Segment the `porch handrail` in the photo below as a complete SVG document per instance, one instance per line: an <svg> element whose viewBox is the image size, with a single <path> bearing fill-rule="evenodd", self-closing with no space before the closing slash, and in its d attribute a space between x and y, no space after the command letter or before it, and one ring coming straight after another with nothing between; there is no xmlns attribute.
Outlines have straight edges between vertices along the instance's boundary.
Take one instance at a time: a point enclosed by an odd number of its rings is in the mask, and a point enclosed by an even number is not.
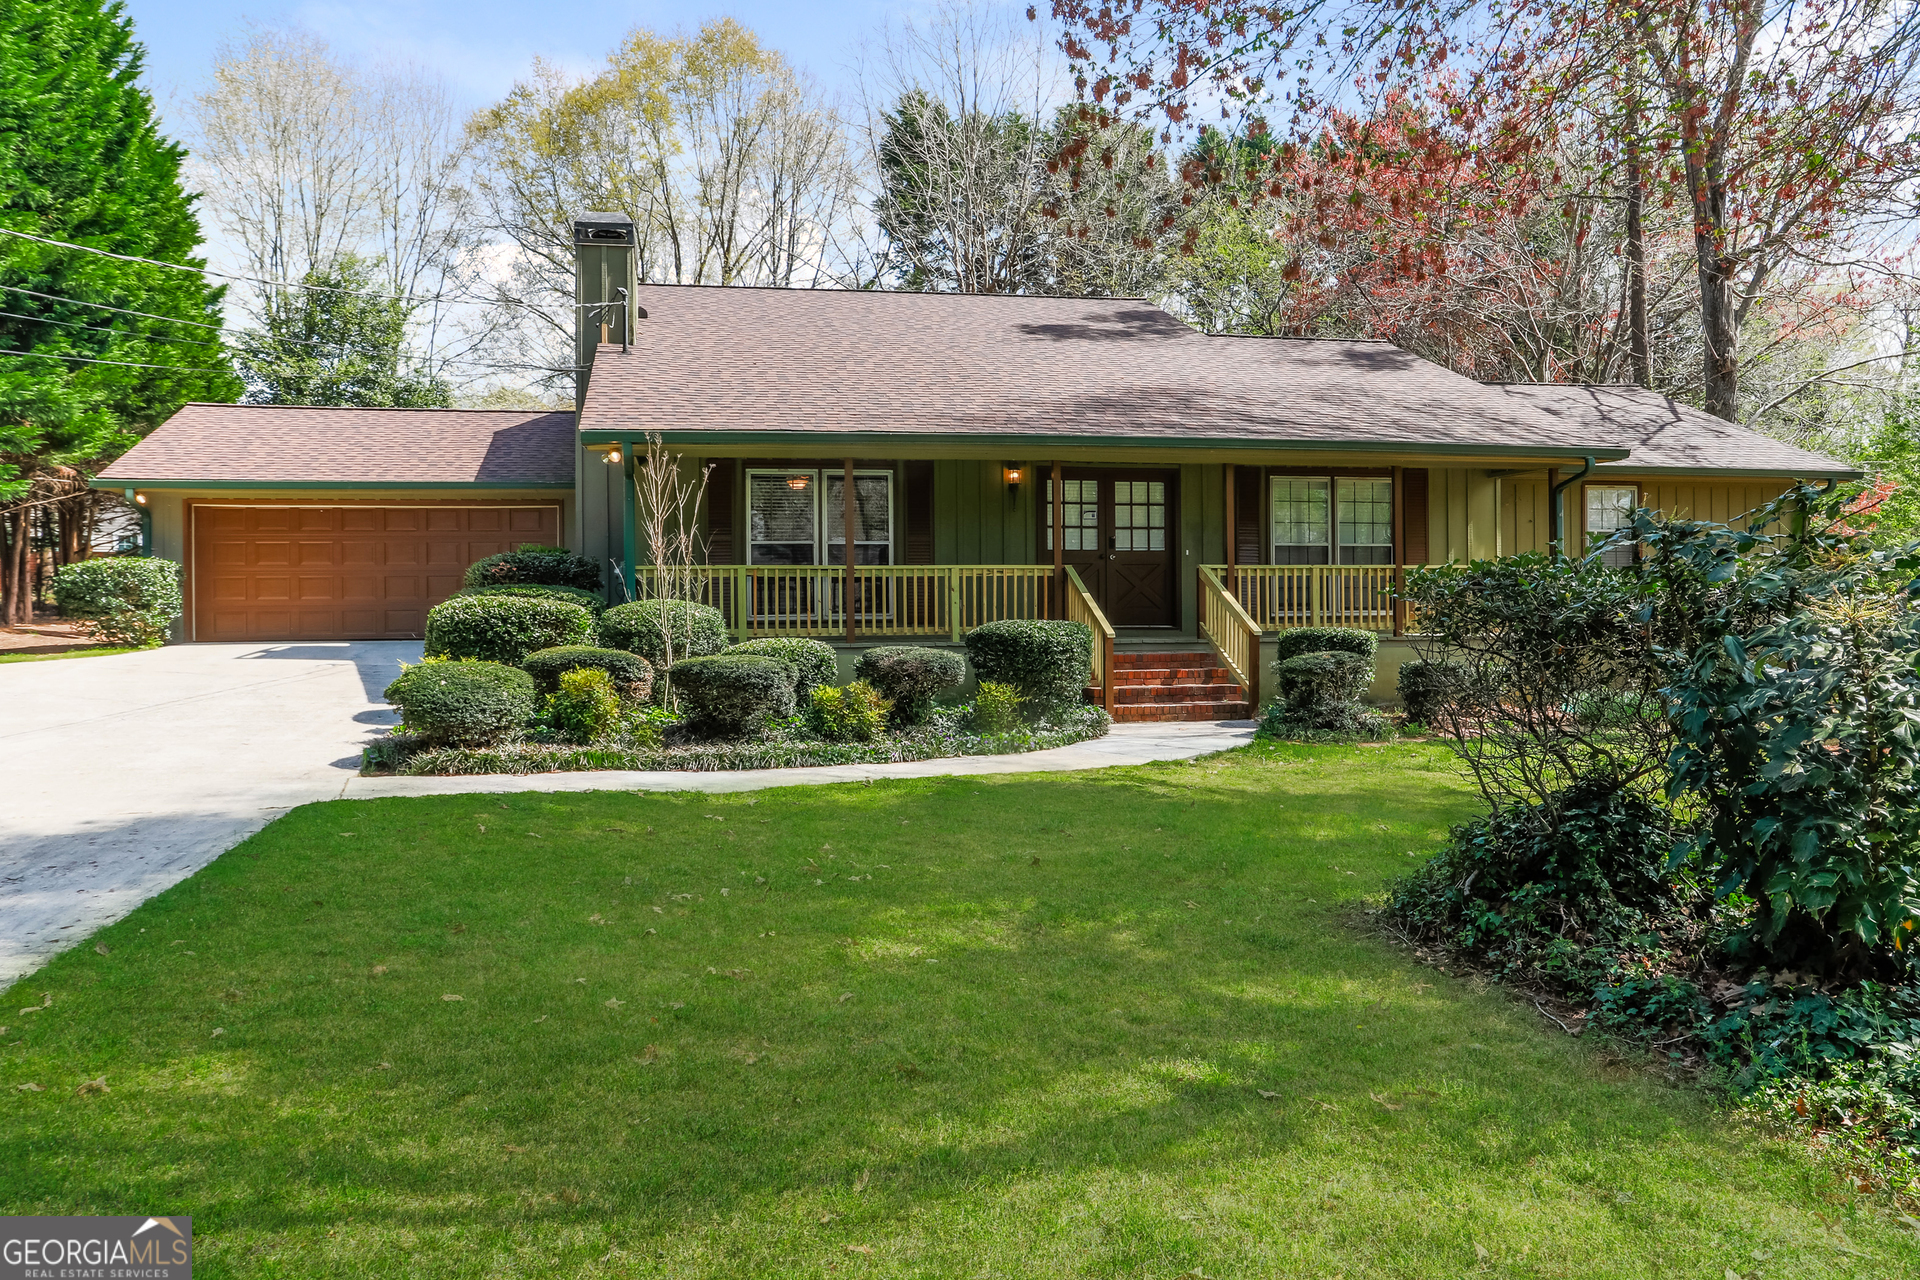
<svg viewBox="0 0 1920 1280"><path fill-rule="evenodd" d="M854 565L854 635L874 638L943 637L957 643L965 631L988 621L1056 617L1052 565ZM781 636L836 638L847 634L846 568L839 565L758 565L716 564L698 566L688 573L691 597L721 610L736 640ZM655 570L644 565L636 567L636 595L643 600L654 595Z"/></svg>
<svg viewBox="0 0 1920 1280"><path fill-rule="evenodd" d="M1340 626L1394 633L1400 568L1392 565L1307 565L1241 564L1234 567L1234 582L1230 593L1265 631L1312 626ZM1225 566L1202 566L1220 576Z"/></svg>
<svg viewBox="0 0 1920 1280"><path fill-rule="evenodd" d="M1113 678L1115 631L1077 573L1074 566L1066 565L1065 615L1068 620L1082 622L1093 632L1093 663L1092 678L1100 685L1103 709L1111 716L1117 702Z"/></svg>
<svg viewBox="0 0 1920 1280"><path fill-rule="evenodd" d="M1262 628L1228 589L1215 568L1203 565L1198 568L1199 629L1221 661L1247 691L1249 704L1257 716L1260 703L1260 681L1259 660Z"/></svg>

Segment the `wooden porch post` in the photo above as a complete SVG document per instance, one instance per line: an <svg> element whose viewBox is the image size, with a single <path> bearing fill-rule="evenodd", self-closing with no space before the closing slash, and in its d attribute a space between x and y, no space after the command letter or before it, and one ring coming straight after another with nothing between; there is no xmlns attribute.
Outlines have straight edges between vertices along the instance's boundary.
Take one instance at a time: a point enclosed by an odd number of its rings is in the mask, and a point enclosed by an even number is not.
<svg viewBox="0 0 1920 1280"><path fill-rule="evenodd" d="M1405 518L1402 466L1394 466L1391 470L1391 502L1392 510L1391 533L1393 545L1394 585L1395 598L1392 603L1392 632L1396 637L1404 633L1404 606L1400 597L1404 590Z"/></svg>
<svg viewBox="0 0 1920 1280"><path fill-rule="evenodd" d="M843 503L845 550L843 572L845 624L845 641L850 644L856 640L856 586L854 576L855 549L857 528L857 509L853 457L844 458Z"/></svg>
<svg viewBox="0 0 1920 1280"><path fill-rule="evenodd" d="M1051 468L1053 576L1053 588L1056 599L1057 616L1065 618L1064 533L1064 495L1061 463L1054 461Z"/></svg>
<svg viewBox="0 0 1920 1280"><path fill-rule="evenodd" d="M1224 465L1225 491L1224 510L1225 532L1225 585L1228 593L1236 595L1237 539L1236 496L1236 469L1234 464L1229 463Z"/></svg>

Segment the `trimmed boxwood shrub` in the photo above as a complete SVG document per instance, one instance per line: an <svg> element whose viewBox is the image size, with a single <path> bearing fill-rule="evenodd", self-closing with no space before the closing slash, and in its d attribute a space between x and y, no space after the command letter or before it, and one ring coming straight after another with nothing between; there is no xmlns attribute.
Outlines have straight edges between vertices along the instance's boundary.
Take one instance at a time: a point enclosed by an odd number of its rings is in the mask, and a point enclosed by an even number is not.
<svg viewBox="0 0 1920 1280"><path fill-rule="evenodd" d="M602 584L600 569L595 562L561 549L528 545L515 550L486 557L469 565L464 576L464 585L470 587L517 584L536 584L574 587L598 592Z"/></svg>
<svg viewBox="0 0 1920 1280"><path fill-rule="evenodd" d="M1092 671L1093 634L1084 623L1059 620L1011 620L984 624L965 634L966 649L978 679L1014 685L1025 698L1042 709L1081 701Z"/></svg>
<svg viewBox="0 0 1920 1280"><path fill-rule="evenodd" d="M1404 664L1397 674L1397 691L1409 719L1431 727L1437 714L1468 675L1464 664L1442 660L1416 660Z"/></svg>
<svg viewBox="0 0 1920 1280"><path fill-rule="evenodd" d="M567 601L509 596L455 596L428 611L425 641L426 655L518 664L533 651L564 645L591 645L595 638L594 620L589 609Z"/></svg>
<svg viewBox="0 0 1920 1280"><path fill-rule="evenodd" d="M1304 627L1285 630L1278 635L1276 646L1276 664L1307 653L1326 652L1354 653L1371 661L1378 652L1378 636L1376 632L1362 629L1335 627Z"/></svg>
<svg viewBox="0 0 1920 1280"><path fill-rule="evenodd" d="M719 654L727 647L728 635L725 619L719 610L704 604L680 600L641 600L612 607L601 615L599 626L602 644L642 655L658 670L666 666L666 634L662 624L671 628L674 644L673 661Z"/></svg>
<svg viewBox="0 0 1920 1280"><path fill-rule="evenodd" d="M82 622L95 638L112 645L149 646L163 643L173 622L183 612L179 565L157 557L114 556L79 561L60 567L54 575L51 594L64 616Z"/></svg>
<svg viewBox="0 0 1920 1280"><path fill-rule="evenodd" d="M1374 678L1372 658L1344 651L1320 651L1306 653L1274 664L1279 702L1288 721L1305 728L1333 731L1347 731L1357 723L1362 709L1360 699Z"/></svg>
<svg viewBox="0 0 1920 1280"><path fill-rule="evenodd" d="M536 703L535 683L526 672L507 665L482 661L449 661L408 667L385 689L385 699L401 708L406 729L438 745L481 745L499 741L523 728L533 715Z"/></svg>
<svg viewBox="0 0 1920 1280"><path fill-rule="evenodd" d="M838 674L838 658L832 646L822 641L800 638L768 638L734 644L726 649L726 653L769 657L786 663L796 670L795 694L796 704L805 707L817 686L834 684Z"/></svg>
<svg viewBox="0 0 1920 1280"><path fill-rule="evenodd" d="M631 701L644 702L650 695L653 683L653 668L643 657L621 650L578 645L569 645L538 650L528 655L520 664L534 679L540 692L549 696L558 689L561 676L568 671L591 668L605 671L619 694Z"/></svg>
<svg viewBox="0 0 1920 1280"><path fill-rule="evenodd" d="M494 586L464 587L455 591L452 596L508 596L515 597L557 599L581 605L597 615L607 607L599 592L572 587L543 584L508 584Z"/></svg>
<svg viewBox="0 0 1920 1280"><path fill-rule="evenodd" d="M958 653L923 647L905 646L887 646L866 650L856 664L853 674L871 685L893 704L890 721L896 727L911 727L924 723L931 712L935 695L965 682L966 662Z"/></svg>
<svg viewBox="0 0 1920 1280"><path fill-rule="evenodd" d="M684 709L690 731L704 738L730 740L756 735L769 718L780 719L794 715L794 669L784 662L756 655L719 654L688 659L675 663L669 672L672 686Z"/></svg>

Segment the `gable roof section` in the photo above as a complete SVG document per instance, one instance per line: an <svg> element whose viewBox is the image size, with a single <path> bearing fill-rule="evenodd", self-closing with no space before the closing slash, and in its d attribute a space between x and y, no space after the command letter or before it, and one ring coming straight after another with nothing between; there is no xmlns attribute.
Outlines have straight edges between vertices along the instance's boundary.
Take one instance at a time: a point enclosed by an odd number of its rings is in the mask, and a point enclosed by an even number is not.
<svg viewBox="0 0 1920 1280"><path fill-rule="evenodd" d="M100 482L186 486L193 483L278 485L571 487L574 475L574 413L567 411L412 409L189 403L99 475Z"/></svg>
<svg viewBox="0 0 1920 1280"><path fill-rule="evenodd" d="M1630 448L1628 459L1598 465L1595 472L1693 474L1730 472L1751 476L1817 479L1854 479L1863 474L1832 458L1807 451L1675 401L1659 393L1632 385L1491 384L1491 389L1516 402L1532 407L1545 419L1544 432L1567 443L1591 440Z"/></svg>
<svg viewBox="0 0 1920 1280"><path fill-rule="evenodd" d="M796 443L825 438L875 444L932 439L1415 452L1469 455L1570 454L1567 443L1544 438L1535 409L1384 342L1272 339L1205 336L1143 300L646 285L637 291L647 319L636 321L633 347L601 346L596 354L581 425L590 440L655 431L679 442Z"/></svg>

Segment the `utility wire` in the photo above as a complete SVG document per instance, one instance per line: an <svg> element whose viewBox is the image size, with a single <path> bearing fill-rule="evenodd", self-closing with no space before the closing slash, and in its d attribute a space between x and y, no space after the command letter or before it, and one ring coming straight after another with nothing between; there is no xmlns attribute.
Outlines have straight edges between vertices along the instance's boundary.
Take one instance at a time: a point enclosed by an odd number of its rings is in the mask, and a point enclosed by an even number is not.
<svg viewBox="0 0 1920 1280"><path fill-rule="evenodd" d="M219 272L211 269L116 253L94 247L37 236L0 226L0 234L54 247L72 249L126 262L165 267L181 271L279 288L300 289L415 303L450 303L473 302L473 299L441 295L423 296L341 288ZM620 307L626 303L609 301L600 303L575 303L576 308ZM489 301L533 308L537 305L514 299L493 298Z"/></svg>
<svg viewBox="0 0 1920 1280"><path fill-rule="evenodd" d="M14 286L0 284L0 289L54 302L99 309L126 315L201 328L223 333L232 332L219 325L165 316L58 296ZM275 343L290 343L327 348L331 345L320 340L289 337L271 337ZM22 317L42 323L56 324L69 322L46 320L39 317ZM238 331L242 337L248 331Z"/></svg>
<svg viewBox="0 0 1920 1280"><path fill-rule="evenodd" d="M220 370L201 367L179 366L167 366L98 359L54 353L6 350L0 350L0 357L21 357L68 360L91 364L157 370L209 374Z"/></svg>
<svg viewBox="0 0 1920 1280"><path fill-rule="evenodd" d="M221 347L220 343L197 340L140 334L110 329L103 329L80 323L55 320L26 314L0 310L0 316L38 323L79 329L86 332L108 336L180 345L194 345L206 347Z"/></svg>

